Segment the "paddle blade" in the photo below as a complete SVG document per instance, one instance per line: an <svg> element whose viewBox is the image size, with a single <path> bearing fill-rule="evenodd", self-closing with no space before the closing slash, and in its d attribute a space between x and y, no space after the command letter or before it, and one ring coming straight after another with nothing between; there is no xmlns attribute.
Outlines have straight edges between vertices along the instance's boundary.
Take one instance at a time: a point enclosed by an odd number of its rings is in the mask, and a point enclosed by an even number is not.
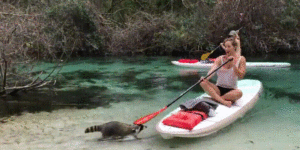
<svg viewBox="0 0 300 150"><path fill-rule="evenodd" d="M164 108L159 110L159 111L153 113L143 117L135 121L134 124L138 125L143 124L149 121L159 114L160 113L167 109L167 106L165 107Z"/></svg>
<svg viewBox="0 0 300 150"><path fill-rule="evenodd" d="M206 53L201 56L201 60L206 60L211 53Z"/></svg>

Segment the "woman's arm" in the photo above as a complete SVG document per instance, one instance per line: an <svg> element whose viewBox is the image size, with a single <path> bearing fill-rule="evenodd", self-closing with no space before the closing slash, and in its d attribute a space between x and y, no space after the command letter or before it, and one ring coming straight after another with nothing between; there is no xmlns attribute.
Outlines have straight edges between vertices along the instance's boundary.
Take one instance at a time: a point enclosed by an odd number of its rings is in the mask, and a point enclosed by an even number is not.
<svg viewBox="0 0 300 150"><path fill-rule="evenodd" d="M234 64L233 70L234 69L235 74L237 75L239 79L243 79L246 73L246 60L244 56L241 56L240 63L239 61L239 65L237 68Z"/></svg>
<svg viewBox="0 0 300 150"><path fill-rule="evenodd" d="M223 56L219 56L219 58L218 56L211 68L208 72L207 75L208 75L221 65L221 57ZM214 76L216 74L214 73L208 77L207 76L207 80L208 80Z"/></svg>
<svg viewBox="0 0 300 150"><path fill-rule="evenodd" d="M240 57L241 55L241 46L240 39L239 35L236 34L235 36L235 40L237 44L236 51L236 52Z"/></svg>

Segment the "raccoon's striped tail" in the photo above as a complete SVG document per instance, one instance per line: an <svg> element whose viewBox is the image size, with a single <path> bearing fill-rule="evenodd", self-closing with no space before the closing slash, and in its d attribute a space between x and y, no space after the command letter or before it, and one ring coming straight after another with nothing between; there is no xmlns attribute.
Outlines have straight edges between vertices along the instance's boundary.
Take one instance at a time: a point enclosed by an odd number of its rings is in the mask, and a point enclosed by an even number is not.
<svg viewBox="0 0 300 150"><path fill-rule="evenodd" d="M94 125L96 126L92 126L86 129L85 132L85 133L96 132L98 131L99 133L102 129L102 126L100 125Z"/></svg>

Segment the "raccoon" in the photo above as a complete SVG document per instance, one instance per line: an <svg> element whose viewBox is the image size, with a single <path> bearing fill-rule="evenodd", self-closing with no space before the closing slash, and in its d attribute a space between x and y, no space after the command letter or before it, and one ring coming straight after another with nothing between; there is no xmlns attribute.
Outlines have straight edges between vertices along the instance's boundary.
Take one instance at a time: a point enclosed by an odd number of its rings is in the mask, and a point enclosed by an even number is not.
<svg viewBox="0 0 300 150"><path fill-rule="evenodd" d="M146 126L142 125L132 125L115 121L110 121L112 122L104 123L106 124L92 126L86 129L85 132L85 133L96 132L101 132L102 134L102 139L112 138L115 139L122 139L126 136L131 135L138 139L137 134L141 132Z"/></svg>

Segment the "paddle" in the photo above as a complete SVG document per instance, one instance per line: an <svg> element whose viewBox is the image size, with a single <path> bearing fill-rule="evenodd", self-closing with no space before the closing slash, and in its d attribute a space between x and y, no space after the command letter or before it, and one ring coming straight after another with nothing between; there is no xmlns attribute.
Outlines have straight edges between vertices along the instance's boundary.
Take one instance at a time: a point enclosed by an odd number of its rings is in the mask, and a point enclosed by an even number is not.
<svg viewBox="0 0 300 150"><path fill-rule="evenodd" d="M219 46L215 48L215 49L210 52L203 54L202 53L201 60L206 60L209 56L211 54L217 49L221 46L219 44Z"/></svg>
<svg viewBox="0 0 300 150"><path fill-rule="evenodd" d="M194 87L203 81L203 78L202 80L198 80L197 83L196 83L190 87L185 91L178 97L166 106L158 111L143 117L135 121L134 124L139 125L143 124L149 121L159 114L160 113L167 109L167 108L178 100L189 91ZM233 60L234 59L230 59L224 63L217 68L212 72L205 77L204 79L206 79L207 78L218 70L223 66L228 63L228 62Z"/></svg>

